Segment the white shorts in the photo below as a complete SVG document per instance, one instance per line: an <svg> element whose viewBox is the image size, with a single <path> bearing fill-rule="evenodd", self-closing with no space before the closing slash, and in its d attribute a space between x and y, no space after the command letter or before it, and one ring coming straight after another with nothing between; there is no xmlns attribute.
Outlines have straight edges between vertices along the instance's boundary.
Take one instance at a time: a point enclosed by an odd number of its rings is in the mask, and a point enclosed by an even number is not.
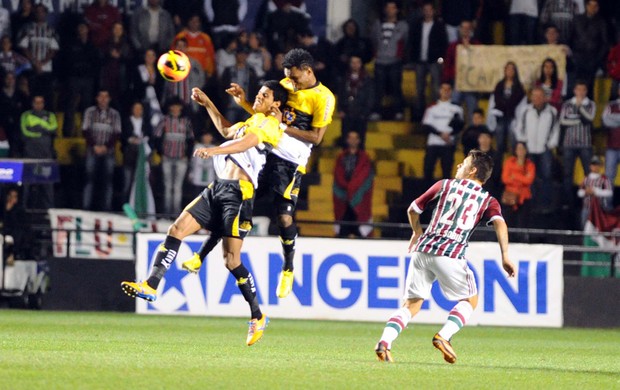
<svg viewBox="0 0 620 390"><path fill-rule="evenodd" d="M439 256L416 251L412 255L405 286L404 299L421 298L425 300L429 298L433 281L438 280L441 289L447 299L452 301L456 301L468 298L478 294L474 276L465 259L457 259L444 256Z"/></svg>

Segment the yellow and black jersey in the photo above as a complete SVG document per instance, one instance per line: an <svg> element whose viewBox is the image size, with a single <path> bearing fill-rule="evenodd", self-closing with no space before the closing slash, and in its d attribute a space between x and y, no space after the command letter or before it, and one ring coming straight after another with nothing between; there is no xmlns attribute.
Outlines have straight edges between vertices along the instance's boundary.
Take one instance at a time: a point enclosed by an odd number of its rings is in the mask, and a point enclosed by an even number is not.
<svg viewBox="0 0 620 390"><path fill-rule="evenodd" d="M282 132L279 127L279 121L274 117L265 115L261 113L256 113L244 122L239 122L230 127L236 132L234 138L240 138L250 133L256 134L259 140L258 145L243 152L226 155L218 155L214 156L214 167L218 176L225 170L226 159L230 159L249 175L255 188L258 186L258 176L265 163L266 154L270 151L277 145L281 138ZM234 141L227 141L221 145L223 146Z"/></svg>
<svg viewBox="0 0 620 390"><path fill-rule="evenodd" d="M288 101L283 113L283 122L288 125L293 126L301 130L308 130L325 127L331 123L333 114L335 107L335 98L332 92L320 82L313 87L299 90L295 90L290 79L285 78L279 83L289 92ZM280 157L286 160L300 165L305 166L310 155L312 145L284 134L274 153Z"/></svg>

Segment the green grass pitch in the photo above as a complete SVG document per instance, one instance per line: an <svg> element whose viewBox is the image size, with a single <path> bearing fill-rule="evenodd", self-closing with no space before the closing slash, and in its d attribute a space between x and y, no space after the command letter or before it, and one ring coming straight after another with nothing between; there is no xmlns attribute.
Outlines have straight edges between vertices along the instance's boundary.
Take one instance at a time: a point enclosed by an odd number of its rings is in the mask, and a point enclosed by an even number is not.
<svg viewBox="0 0 620 390"><path fill-rule="evenodd" d="M133 314L71 312L41 312L1 310L0 315L0 389L140 389L281 388L416 388L521 388L525 389L572 388L620 389L620 330L542 329L483 327L466 327L452 340L459 359L454 366L444 362L439 351L433 348L431 339L439 326L410 324L392 348L396 363L390 364L376 361L373 348L384 326L380 323L339 322L272 319L262 341L251 347L245 346L246 319L166 316L141 316Z"/></svg>

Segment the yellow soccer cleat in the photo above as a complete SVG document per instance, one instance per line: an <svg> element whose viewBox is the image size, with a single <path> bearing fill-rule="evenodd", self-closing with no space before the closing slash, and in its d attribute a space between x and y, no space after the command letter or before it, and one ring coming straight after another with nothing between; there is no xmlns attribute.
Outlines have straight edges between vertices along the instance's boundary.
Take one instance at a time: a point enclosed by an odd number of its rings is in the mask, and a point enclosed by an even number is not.
<svg viewBox="0 0 620 390"><path fill-rule="evenodd" d="M456 354L449 340L442 338L438 333L433 337L432 342L435 348L442 352L445 361L451 364L453 364L456 362L457 358Z"/></svg>
<svg viewBox="0 0 620 390"><path fill-rule="evenodd" d="M187 271L191 273L198 273L201 266L202 266L202 262L198 254L199 253L194 253L192 257L184 262L182 264L182 268Z"/></svg>
<svg viewBox="0 0 620 390"><path fill-rule="evenodd" d="M267 316L263 314L260 319L252 319L249 323L248 321L249 327L246 342L248 346L251 346L257 342L262 338L264 331L268 324L269 320Z"/></svg>
<svg viewBox="0 0 620 390"><path fill-rule="evenodd" d="M142 283L125 281L121 283L121 287L124 292L131 297L136 297L152 302L156 300L157 296L157 291L148 285L146 281L140 282Z"/></svg>
<svg viewBox="0 0 620 390"><path fill-rule="evenodd" d="M283 270L280 275L279 280L277 287L277 296L280 298L284 298L288 296L292 290L293 286L294 276L292 271Z"/></svg>

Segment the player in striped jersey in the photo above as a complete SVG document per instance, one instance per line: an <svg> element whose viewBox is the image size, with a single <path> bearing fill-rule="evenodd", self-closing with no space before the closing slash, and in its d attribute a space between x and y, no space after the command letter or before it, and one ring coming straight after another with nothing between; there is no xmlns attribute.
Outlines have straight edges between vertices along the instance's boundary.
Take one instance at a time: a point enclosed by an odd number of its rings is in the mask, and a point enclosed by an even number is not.
<svg viewBox="0 0 620 390"><path fill-rule="evenodd" d="M121 286L124 292L131 296L153 301L157 298L157 288L161 280L175 259L183 239L203 228L211 231L212 235L223 239L223 250L225 265L237 281L237 285L251 309L251 318L246 342L249 347L260 339L268 322L267 317L260 311L253 277L241 261L240 252L244 238L251 229L254 193L258 183L258 176L264 165L269 151L279 143L282 133L279 127L281 117L280 106L286 103L288 93L276 80L265 81L256 97L253 106L254 114L247 121L234 124L225 119L205 93L195 87L192 91L192 99L206 108L218 131L230 140L217 147L196 149L194 155L201 158L213 157L218 178L207 187L198 197L187 206L169 229L165 241L160 245L149 278L142 282L122 282Z"/></svg>
<svg viewBox="0 0 620 390"><path fill-rule="evenodd" d="M409 221L413 231L408 250L413 251L406 281L403 307L392 314L385 327L381 338L375 349L378 360L392 362L391 345L408 323L419 311L424 300L429 297L432 284L437 279L446 298L453 301L459 301L451 311L445 324L433 338L433 345L443 353L444 360L450 363L456 363L456 355L450 343L451 337L463 327L477 305L477 289L473 274L467 265L467 261L464 257L469 238L476 226L483 218L493 224L501 250L503 267L509 277L514 277L516 269L508 257L508 235L507 226L502 216L499 202L481 187L490 178L494 163L490 156L478 150L472 150L458 168L454 179L445 179L436 183L422 195L412 202L408 210ZM418 217L433 200L437 202L427 229L423 232Z"/></svg>

